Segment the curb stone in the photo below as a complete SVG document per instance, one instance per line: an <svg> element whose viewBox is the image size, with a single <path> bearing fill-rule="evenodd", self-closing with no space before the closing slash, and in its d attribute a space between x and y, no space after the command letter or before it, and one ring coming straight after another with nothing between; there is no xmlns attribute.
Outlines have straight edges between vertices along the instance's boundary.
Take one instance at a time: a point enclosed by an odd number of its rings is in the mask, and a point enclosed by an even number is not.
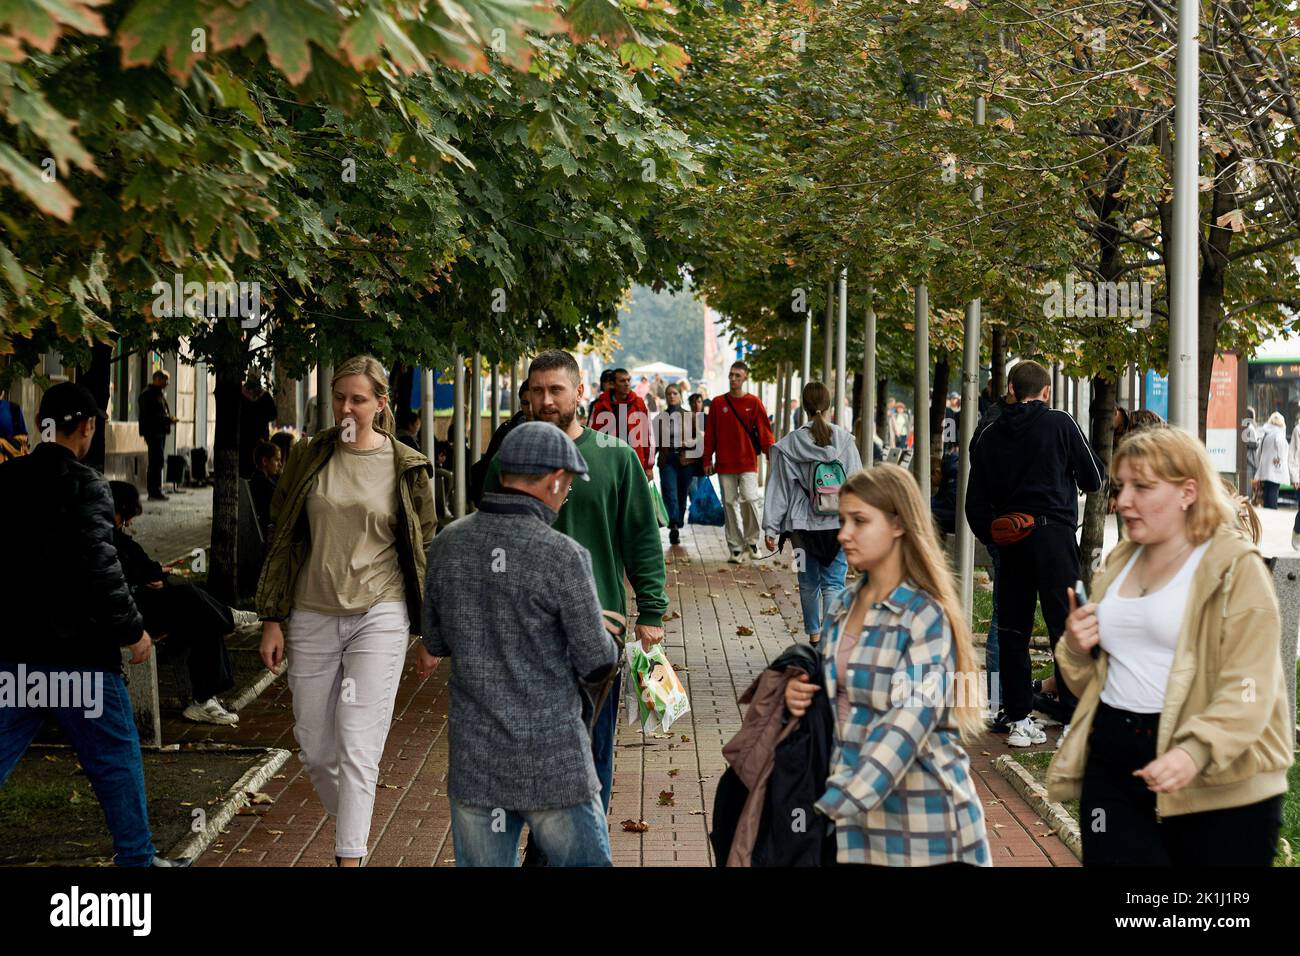
<svg viewBox="0 0 1300 956"><path fill-rule="evenodd" d="M292 754L288 749L269 748L262 759L248 770L227 791L219 806L207 818L207 823L201 832L191 834L172 847L168 855L171 859L182 858L197 859L220 835L222 830L244 806L249 804L249 792L258 792L282 768Z"/></svg>
<svg viewBox="0 0 1300 956"><path fill-rule="evenodd" d="M1003 754L993 761L994 769L1015 788L1035 812L1039 814L1076 858L1082 861L1081 836L1078 823L1071 817L1062 804L1049 800L1045 789L1011 754Z"/></svg>

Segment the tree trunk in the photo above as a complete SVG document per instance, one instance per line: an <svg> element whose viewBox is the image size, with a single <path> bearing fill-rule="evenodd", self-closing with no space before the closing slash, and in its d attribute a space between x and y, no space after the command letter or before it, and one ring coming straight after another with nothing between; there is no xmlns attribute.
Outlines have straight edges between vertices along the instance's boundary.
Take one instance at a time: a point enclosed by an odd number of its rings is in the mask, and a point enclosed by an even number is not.
<svg viewBox="0 0 1300 956"><path fill-rule="evenodd" d="M274 382L272 390L277 409L276 420L278 425L290 425L296 428L301 426L297 419L297 397L296 380L289 377L282 363L276 361L274 375Z"/></svg>
<svg viewBox="0 0 1300 956"><path fill-rule="evenodd" d="M1006 391L1005 371L1006 365L1006 344L1005 329L1001 326L993 326L991 330L991 364L992 400L996 401L1004 395Z"/></svg>
<svg viewBox="0 0 1300 956"><path fill-rule="evenodd" d="M1100 375L1092 378L1092 393L1089 405L1091 424L1089 431L1093 449L1101 460L1108 480L1113 440L1116 386L1114 381ZM1109 500L1104 482L1102 489L1087 496L1084 513L1080 547L1082 579L1091 592L1093 573L1100 569Z"/></svg>
<svg viewBox="0 0 1300 956"><path fill-rule="evenodd" d="M1217 344L1217 334L1223 320L1223 301L1229 250L1233 237L1232 229L1216 225L1218 218L1237 206L1237 198L1232 189L1233 168L1239 159L1235 153L1225 157L1214 154L1215 184L1209 217L1208 234L1202 248L1197 303L1198 317L1198 433L1201 440L1205 441L1207 413L1213 362Z"/></svg>
<svg viewBox="0 0 1300 956"><path fill-rule="evenodd" d="M947 406L946 403L950 373L950 362L946 354L935 364L932 385L930 405L930 465L932 476L941 468L943 449L943 428ZM932 480L932 493L938 489L938 482Z"/></svg>
<svg viewBox="0 0 1300 956"><path fill-rule="evenodd" d="M112 344L96 344L92 349L92 360L90 368L83 373L78 371L77 381L89 390L100 408L107 410L109 398L113 348ZM102 422L97 425L90 449L83 463L103 473L105 469L107 422Z"/></svg>
<svg viewBox="0 0 1300 956"><path fill-rule="evenodd" d="M208 570L208 590L219 600L231 605L238 603L237 571L238 567L239 468L240 403L244 365L230 357L223 356L211 366L216 374L215 387L216 418L215 423L213 517Z"/></svg>
<svg viewBox="0 0 1300 956"><path fill-rule="evenodd" d="M881 439L883 443L887 441L888 431L885 418L886 414L886 405L888 385L888 379L884 375L877 378L876 389L877 387L875 414L875 426L877 434Z"/></svg>

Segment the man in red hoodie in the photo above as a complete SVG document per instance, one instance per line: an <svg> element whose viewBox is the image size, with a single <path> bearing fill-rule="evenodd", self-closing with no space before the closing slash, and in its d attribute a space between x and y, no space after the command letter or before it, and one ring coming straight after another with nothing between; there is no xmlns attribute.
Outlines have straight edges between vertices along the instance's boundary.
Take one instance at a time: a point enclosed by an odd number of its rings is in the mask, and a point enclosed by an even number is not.
<svg viewBox="0 0 1300 956"><path fill-rule="evenodd" d="M706 419L703 463L705 475L719 474L725 515L725 533L730 552L729 563L741 563L746 549L754 559L760 558L759 544L761 496L758 487L758 454L766 455L775 441L768 419L767 411L758 397L744 392L750 369L745 362L737 361L731 367L729 374L730 391L711 403L711 412Z"/></svg>
<svg viewBox="0 0 1300 956"><path fill-rule="evenodd" d="M616 436L634 448L648 479L652 478L654 465L649 412L643 399L631 389L631 374L625 369L619 368L614 371L614 389L603 393L592 404L589 417L589 426L596 431Z"/></svg>

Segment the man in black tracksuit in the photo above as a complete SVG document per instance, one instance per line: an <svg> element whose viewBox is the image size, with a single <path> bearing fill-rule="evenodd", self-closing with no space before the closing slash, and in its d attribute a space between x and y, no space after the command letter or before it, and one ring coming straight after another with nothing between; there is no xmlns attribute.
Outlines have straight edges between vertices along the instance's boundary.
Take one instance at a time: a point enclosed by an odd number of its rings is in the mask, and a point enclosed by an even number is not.
<svg viewBox="0 0 1300 956"><path fill-rule="evenodd" d="M997 601L1000 677L1005 721L1013 727L1007 743L1023 746L1044 741L1046 735L1023 724L1034 706L1028 648L1036 600L1040 602L1053 650L1062 632L1068 612L1067 591L1079 577L1079 555L1076 537L1078 491L1091 492L1101 489L1105 471L1079 426L1068 413L1050 408L1050 375L1043 366L1027 360L1016 365L1008 378L1014 400L972 441L970 474L965 510L971 529L985 544L997 544L1000 562ZM1033 529L1016 543L995 543L991 526L996 518L1017 513L1033 517ZM1058 696L1067 719L1077 701L1058 676Z"/></svg>

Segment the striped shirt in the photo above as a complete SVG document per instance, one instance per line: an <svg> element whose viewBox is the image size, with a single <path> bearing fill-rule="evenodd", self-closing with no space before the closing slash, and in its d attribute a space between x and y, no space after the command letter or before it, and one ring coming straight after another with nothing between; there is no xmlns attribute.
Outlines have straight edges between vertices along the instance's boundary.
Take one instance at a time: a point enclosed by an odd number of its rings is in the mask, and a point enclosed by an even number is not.
<svg viewBox="0 0 1300 956"><path fill-rule="evenodd" d="M839 704L836 694L847 696L850 706L848 720L838 726L827 789L815 807L835 824L838 862L896 866L922 866L958 862L988 867L991 860L982 808L951 711L959 695L968 691L956 678L956 650L951 629L937 601L910 581L903 582L886 599L867 608L860 636L841 674L837 662L840 634L854 599L866 580L865 575L834 599L823 638L824 684L833 708Z"/></svg>

